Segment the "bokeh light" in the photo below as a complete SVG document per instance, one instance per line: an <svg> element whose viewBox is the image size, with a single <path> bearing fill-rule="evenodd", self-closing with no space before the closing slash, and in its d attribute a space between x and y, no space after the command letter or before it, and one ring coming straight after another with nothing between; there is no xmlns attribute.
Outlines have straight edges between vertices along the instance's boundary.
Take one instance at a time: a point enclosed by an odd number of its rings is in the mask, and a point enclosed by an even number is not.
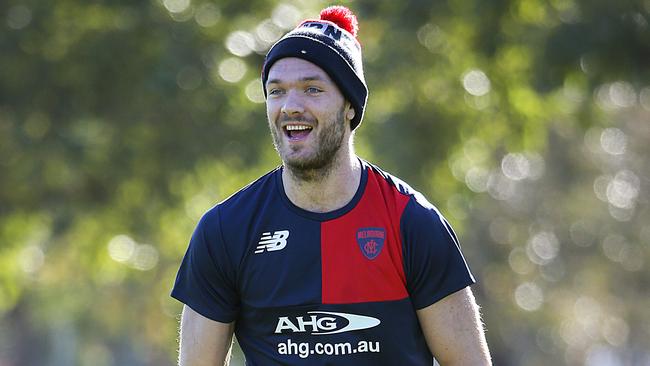
<svg viewBox="0 0 650 366"><path fill-rule="evenodd" d="M549 263L555 259L559 252L560 246L558 239L553 232L547 231L543 231L533 235L529 240L527 244L526 251L531 262L540 265L544 265Z"/></svg>
<svg viewBox="0 0 650 366"><path fill-rule="evenodd" d="M483 71L477 69L473 69L465 73L462 77L462 82L463 86L468 93L474 96L482 96L490 92L491 88L491 84L489 79Z"/></svg>
<svg viewBox="0 0 650 366"><path fill-rule="evenodd" d="M14 30L18 30L22 29L26 27L31 23L32 19L32 14L31 9L24 5L15 5L10 8L7 13L6 18L6 23L8 27Z"/></svg>
<svg viewBox="0 0 650 366"><path fill-rule="evenodd" d="M640 180L631 170L623 170L618 172L611 181L607 184L606 195L608 202L619 208L629 209L634 207L635 201L639 194Z"/></svg>
<svg viewBox="0 0 650 366"><path fill-rule="evenodd" d="M628 82L622 81L618 81L613 83L601 85L596 91L595 98L598 106L605 110L613 110L621 108L627 108L636 104L637 98L636 92L633 86Z"/></svg>
<svg viewBox="0 0 650 366"><path fill-rule="evenodd" d="M253 37L250 33L243 31L239 30L232 33L226 38L226 48L234 55L242 57L251 54L255 47L255 41Z"/></svg>
<svg viewBox="0 0 650 366"><path fill-rule="evenodd" d="M185 11L189 8L191 4L190 0L163 0L163 4L167 10L171 13L181 13Z"/></svg>
<svg viewBox="0 0 650 366"><path fill-rule="evenodd" d="M119 263L125 264L137 270L146 271L153 269L157 265L159 258L159 254L157 249L151 245L138 243L128 235L121 234L112 238L108 244L108 251L110 258Z"/></svg>
<svg viewBox="0 0 650 366"><path fill-rule="evenodd" d="M517 274L524 275L532 273L535 269L535 265L529 259L525 249L521 248L514 248L510 253L508 257L508 262L512 270Z"/></svg>
<svg viewBox="0 0 650 366"><path fill-rule="evenodd" d="M261 79L257 78L258 79L254 79L247 84L245 90L246 95L249 100L254 103L265 103L265 97L263 91Z"/></svg>
<svg viewBox="0 0 650 366"><path fill-rule="evenodd" d="M256 37L264 43L265 47L269 47L280 38L283 34L282 29L275 23L271 20L268 19L261 22L257 25L255 29L255 33Z"/></svg>
<svg viewBox="0 0 650 366"><path fill-rule="evenodd" d="M520 308L526 311L534 311L538 310L542 307L544 300L544 295L542 289L536 284L532 282L525 282L518 286L515 291L514 295L516 303Z"/></svg>
<svg viewBox="0 0 650 366"><path fill-rule="evenodd" d="M627 137L624 132L617 128L608 128L603 130L600 141L603 149L606 152L613 155L617 155L624 154L626 150L627 144Z"/></svg>
<svg viewBox="0 0 650 366"><path fill-rule="evenodd" d="M202 3L197 9L194 16L196 23L202 27L207 28L215 26L219 21L221 17L221 13L219 8L215 4L211 3Z"/></svg>
<svg viewBox="0 0 650 366"><path fill-rule="evenodd" d="M25 272L31 274L37 272L43 265L45 261L45 255L43 251L39 246L35 245L31 245L24 248L21 252L19 257L20 265L21 269Z"/></svg>
<svg viewBox="0 0 650 366"><path fill-rule="evenodd" d="M302 18L302 14L300 10L294 6L290 4L286 3L280 3L272 12L272 20L274 24L285 30L293 29L296 25Z"/></svg>
<svg viewBox="0 0 650 366"><path fill-rule="evenodd" d="M241 80L244 76L246 72L247 68L245 63L240 59L235 57L231 57L225 59L219 63L218 70L219 76L225 81L231 83L235 83Z"/></svg>
<svg viewBox="0 0 650 366"><path fill-rule="evenodd" d="M478 193L487 191L487 186L488 180L490 175L488 170L480 167L471 167L467 172L465 176L465 181L468 187L473 191Z"/></svg>
<svg viewBox="0 0 650 366"><path fill-rule="evenodd" d="M108 246L108 251L111 258L117 262L124 263L130 260L135 252L135 248L137 244L132 238L126 235L119 235L114 237L109 241Z"/></svg>
<svg viewBox="0 0 650 366"><path fill-rule="evenodd" d="M446 37L444 33L441 28L433 24L427 23L420 28L417 32L417 37L418 41L432 53L444 52L447 46L446 41Z"/></svg>

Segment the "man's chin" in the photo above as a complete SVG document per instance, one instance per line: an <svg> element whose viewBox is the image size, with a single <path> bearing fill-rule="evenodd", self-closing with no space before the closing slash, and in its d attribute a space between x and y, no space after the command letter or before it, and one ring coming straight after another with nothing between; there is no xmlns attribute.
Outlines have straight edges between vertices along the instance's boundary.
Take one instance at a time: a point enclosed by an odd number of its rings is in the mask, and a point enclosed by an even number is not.
<svg viewBox="0 0 650 366"><path fill-rule="evenodd" d="M319 170L325 168L329 166L331 162L316 156L286 156L282 159L285 166L286 166L293 171L310 171Z"/></svg>
<svg viewBox="0 0 650 366"><path fill-rule="evenodd" d="M303 170L312 169L318 165L314 160L314 159L302 157L287 157L283 159L283 164L293 169Z"/></svg>

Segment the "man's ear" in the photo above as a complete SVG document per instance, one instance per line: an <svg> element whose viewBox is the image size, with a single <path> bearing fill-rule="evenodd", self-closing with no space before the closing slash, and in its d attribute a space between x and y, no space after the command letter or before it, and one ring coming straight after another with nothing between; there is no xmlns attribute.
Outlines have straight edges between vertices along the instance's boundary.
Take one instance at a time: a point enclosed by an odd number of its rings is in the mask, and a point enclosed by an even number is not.
<svg viewBox="0 0 650 366"><path fill-rule="evenodd" d="M346 113L346 117L348 120L352 120L354 118L355 114L355 109L350 106Z"/></svg>

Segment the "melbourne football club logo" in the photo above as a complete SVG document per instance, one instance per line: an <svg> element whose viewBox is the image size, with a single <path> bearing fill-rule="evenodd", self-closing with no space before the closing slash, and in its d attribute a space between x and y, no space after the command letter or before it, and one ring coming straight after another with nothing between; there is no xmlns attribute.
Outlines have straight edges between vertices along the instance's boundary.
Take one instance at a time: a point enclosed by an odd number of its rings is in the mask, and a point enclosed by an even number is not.
<svg viewBox="0 0 650 366"><path fill-rule="evenodd" d="M356 235L356 239L361 251L366 258L372 260L376 258L380 253L384 245L386 233L384 228L362 228L357 231Z"/></svg>

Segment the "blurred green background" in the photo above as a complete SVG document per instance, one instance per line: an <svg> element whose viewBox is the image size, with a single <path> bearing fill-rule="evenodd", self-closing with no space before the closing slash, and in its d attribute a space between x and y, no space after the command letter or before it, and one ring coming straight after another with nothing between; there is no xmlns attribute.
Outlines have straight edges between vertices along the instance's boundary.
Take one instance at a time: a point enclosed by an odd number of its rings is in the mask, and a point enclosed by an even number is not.
<svg viewBox="0 0 650 366"><path fill-rule="evenodd" d="M650 365L650 0L459 0L425 1L361 0L341 2L357 12L370 95L366 117L356 136L357 153L411 183L441 209L459 233L466 257L479 282L474 289L482 308L495 365ZM268 135L259 75L264 53L282 34L331 3L319 1L206 0L86 1L4 0L0 6L0 366L63 365L173 365L177 356L177 328L181 305L168 295L195 223L204 211L279 163Z"/></svg>

